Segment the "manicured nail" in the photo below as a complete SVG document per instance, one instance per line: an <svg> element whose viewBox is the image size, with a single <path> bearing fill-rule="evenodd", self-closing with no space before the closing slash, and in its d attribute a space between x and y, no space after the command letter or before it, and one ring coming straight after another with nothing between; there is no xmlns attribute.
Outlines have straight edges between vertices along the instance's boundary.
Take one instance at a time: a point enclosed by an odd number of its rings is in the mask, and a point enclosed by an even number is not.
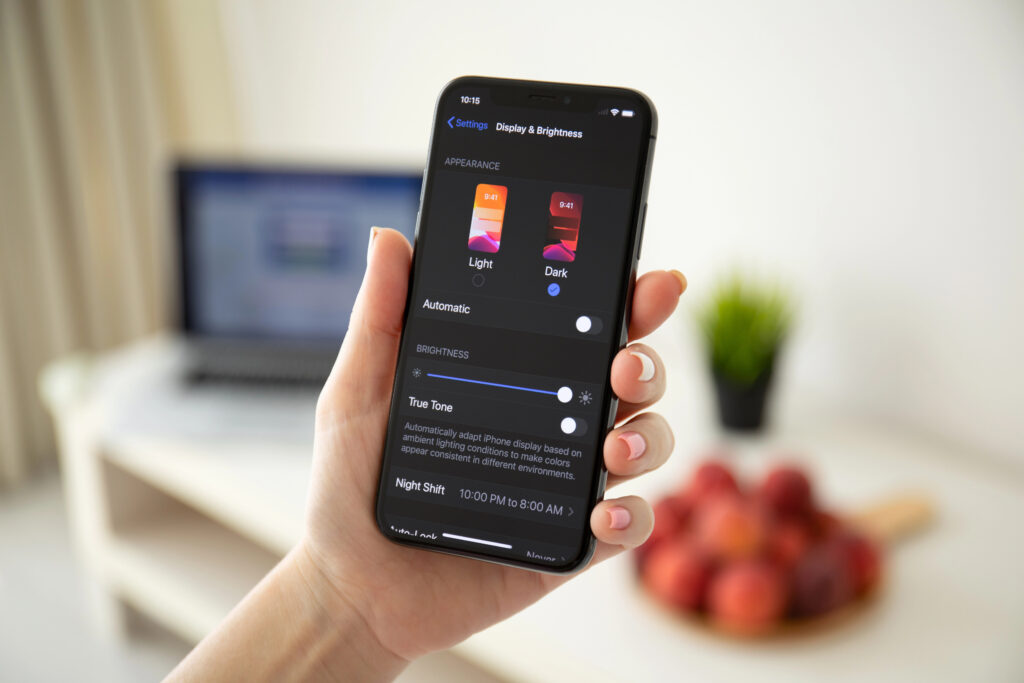
<svg viewBox="0 0 1024 683"><path fill-rule="evenodd" d="M371 227L367 251L367 261L369 261L370 254L372 253L372 248L376 237L380 229L379 227Z"/></svg>
<svg viewBox="0 0 1024 683"><path fill-rule="evenodd" d="M619 530L627 528L631 521L631 514L628 509L621 507L611 507L608 509L609 519L609 525L611 529Z"/></svg>
<svg viewBox="0 0 1024 683"><path fill-rule="evenodd" d="M642 368L638 379L643 382L651 381L655 374L656 366L652 358L645 354L639 351L630 351L630 355L638 359L641 363Z"/></svg>
<svg viewBox="0 0 1024 683"><path fill-rule="evenodd" d="M640 434L636 432L626 432L621 434L617 437L622 440L627 446L629 452L627 460L634 460L642 456L646 449L646 443L644 437Z"/></svg>
<svg viewBox="0 0 1024 683"><path fill-rule="evenodd" d="M678 270L673 270L669 271L679 282L681 286L680 296L686 291L688 284L687 280L684 274Z"/></svg>

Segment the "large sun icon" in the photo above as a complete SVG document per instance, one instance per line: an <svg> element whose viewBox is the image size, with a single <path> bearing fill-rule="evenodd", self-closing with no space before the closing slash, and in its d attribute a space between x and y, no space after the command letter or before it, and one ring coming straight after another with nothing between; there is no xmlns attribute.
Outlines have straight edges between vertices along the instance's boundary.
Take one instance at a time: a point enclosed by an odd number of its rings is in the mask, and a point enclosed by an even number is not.
<svg viewBox="0 0 1024 683"><path fill-rule="evenodd" d="M582 391L579 395L579 402L583 405L589 405L592 400L592 394L588 391Z"/></svg>
<svg viewBox="0 0 1024 683"><path fill-rule="evenodd" d="M420 368L414 368L412 371L412 375L414 378L418 378L422 376L422 372Z"/></svg>

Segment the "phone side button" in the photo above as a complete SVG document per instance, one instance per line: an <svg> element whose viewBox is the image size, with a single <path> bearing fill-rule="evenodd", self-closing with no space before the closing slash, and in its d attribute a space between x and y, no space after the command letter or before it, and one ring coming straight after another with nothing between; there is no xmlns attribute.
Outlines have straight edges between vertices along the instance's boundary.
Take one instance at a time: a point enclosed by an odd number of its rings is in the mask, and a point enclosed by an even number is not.
<svg viewBox="0 0 1024 683"><path fill-rule="evenodd" d="M646 220L646 216L648 204L645 203L642 210L641 223L639 232L637 252L638 261L642 253L643 241Z"/></svg>

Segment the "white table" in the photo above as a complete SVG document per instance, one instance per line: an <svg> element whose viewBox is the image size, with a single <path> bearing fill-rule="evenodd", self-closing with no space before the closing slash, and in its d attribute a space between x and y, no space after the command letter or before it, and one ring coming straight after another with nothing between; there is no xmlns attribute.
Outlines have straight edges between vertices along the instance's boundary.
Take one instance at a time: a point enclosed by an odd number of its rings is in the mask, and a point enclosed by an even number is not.
<svg viewBox="0 0 1024 683"><path fill-rule="evenodd" d="M456 653L509 679L527 681L604 680L835 680L1024 681L1024 481L1020 475L941 444L876 425L817 417L804 410L768 439L738 443L737 467L752 474L763 471L775 447L807 455L824 498L849 509L901 491L928 491L940 513L933 527L892 550L882 598L854 618L821 633L757 643L731 641L696 629L664 612L636 588L628 556L591 569L543 601L457 646ZM207 633L299 537L310 461L314 391L283 393L220 389L187 393L176 381L180 349L173 339L161 337L96 358L68 358L49 367L40 384L57 424L71 527L93 586L97 618L114 634L122 631L122 604L131 604L191 641ZM623 491L657 495L675 486L713 436L699 382L674 383L663 407L677 431L677 454L663 471L623 487ZM670 348L666 360L676 372L696 372Z"/></svg>

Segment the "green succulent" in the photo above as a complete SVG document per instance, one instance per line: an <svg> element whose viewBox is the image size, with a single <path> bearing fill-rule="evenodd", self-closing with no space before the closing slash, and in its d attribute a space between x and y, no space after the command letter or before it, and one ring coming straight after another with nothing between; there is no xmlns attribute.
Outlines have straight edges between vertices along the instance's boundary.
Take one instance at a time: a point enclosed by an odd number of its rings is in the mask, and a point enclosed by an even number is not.
<svg viewBox="0 0 1024 683"><path fill-rule="evenodd" d="M778 350L789 329L792 313L787 297L780 287L757 284L738 275L733 275L719 282L706 304L698 310L698 320L706 338L713 371L736 384L749 385L771 369Z"/></svg>

